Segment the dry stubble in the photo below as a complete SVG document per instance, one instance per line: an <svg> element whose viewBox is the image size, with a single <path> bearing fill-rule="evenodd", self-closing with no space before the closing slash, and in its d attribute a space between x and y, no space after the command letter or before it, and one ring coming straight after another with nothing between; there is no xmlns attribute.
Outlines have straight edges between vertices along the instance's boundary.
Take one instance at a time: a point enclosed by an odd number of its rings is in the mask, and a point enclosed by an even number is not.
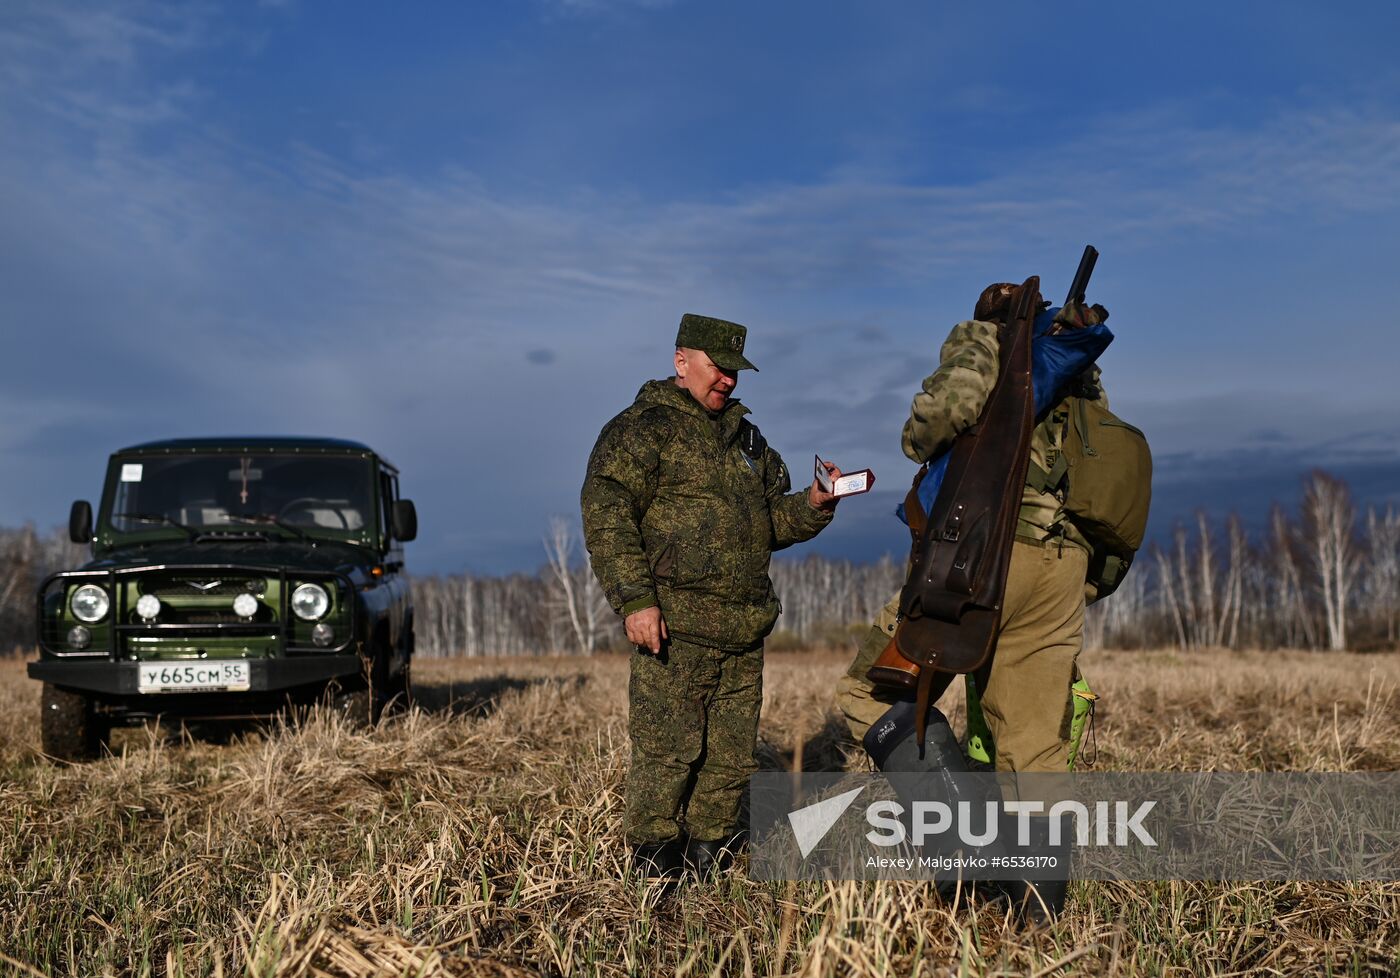
<svg viewBox="0 0 1400 978"><path fill-rule="evenodd" d="M1076 883L1069 912L1047 933L1017 934L994 906L945 908L914 883L761 884L736 874L668 900L623 872L620 790L626 763L625 659L456 660L420 665L421 708L367 733L325 718L245 730L229 740L142 729L120 733L115 757L79 767L55 767L37 758L37 689L18 662L0 663L1 952L11 973L309 976L663 974L1169 974L1395 974L1400 967L1400 886L1376 884L1236 883ZM1393 770L1400 766L1400 655L1094 653L1085 663L1103 699L1098 732L1100 769ZM766 767L830 767L849 755L828 699L842 656L785 654L770 656L761 755Z"/></svg>

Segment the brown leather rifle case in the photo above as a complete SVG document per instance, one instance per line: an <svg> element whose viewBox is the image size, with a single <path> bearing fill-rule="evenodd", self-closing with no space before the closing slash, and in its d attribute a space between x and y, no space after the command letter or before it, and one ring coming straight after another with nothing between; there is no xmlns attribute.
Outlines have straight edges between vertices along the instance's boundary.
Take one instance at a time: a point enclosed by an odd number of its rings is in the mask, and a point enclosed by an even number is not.
<svg viewBox="0 0 1400 978"><path fill-rule="evenodd" d="M1030 352L1033 320L1040 306L1039 277L1031 277L1012 293L1005 323L999 331L999 375L977 422L954 439L946 473L931 511L925 516L916 494L925 470L921 470L906 500L906 513L914 539L910 573L901 594L900 622L893 640L867 674L873 683L917 690L920 742L935 680L941 693L954 673L986 672L998 629L1010 557L1027 470L1030 438L1034 426Z"/></svg>

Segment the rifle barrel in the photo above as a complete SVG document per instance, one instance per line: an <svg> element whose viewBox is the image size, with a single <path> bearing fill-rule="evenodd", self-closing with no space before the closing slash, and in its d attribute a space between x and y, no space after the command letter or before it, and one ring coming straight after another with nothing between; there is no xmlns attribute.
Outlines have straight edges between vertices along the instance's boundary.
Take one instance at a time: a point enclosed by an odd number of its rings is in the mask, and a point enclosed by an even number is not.
<svg viewBox="0 0 1400 978"><path fill-rule="evenodd" d="M1088 286L1098 257L1098 251L1091 245L1086 245L1074 277L1065 304L1076 301L1084 302Z"/></svg>

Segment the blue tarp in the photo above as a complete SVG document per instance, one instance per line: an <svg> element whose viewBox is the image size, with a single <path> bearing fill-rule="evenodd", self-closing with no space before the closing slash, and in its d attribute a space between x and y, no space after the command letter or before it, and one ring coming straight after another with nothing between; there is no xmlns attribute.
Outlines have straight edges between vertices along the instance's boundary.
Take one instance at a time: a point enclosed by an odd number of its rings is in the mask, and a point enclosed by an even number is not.
<svg viewBox="0 0 1400 978"><path fill-rule="evenodd" d="M1037 422L1043 419L1065 396L1070 384L1104 352L1114 336L1105 324L1048 335L1054 316L1060 310L1056 307L1042 311L1035 320L1032 337L1032 381ZM945 450L942 454L930 462L929 470L920 485L919 500L926 514L931 511L948 465L949 452ZM896 508L897 517L907 524L902 501Z"/></svg>

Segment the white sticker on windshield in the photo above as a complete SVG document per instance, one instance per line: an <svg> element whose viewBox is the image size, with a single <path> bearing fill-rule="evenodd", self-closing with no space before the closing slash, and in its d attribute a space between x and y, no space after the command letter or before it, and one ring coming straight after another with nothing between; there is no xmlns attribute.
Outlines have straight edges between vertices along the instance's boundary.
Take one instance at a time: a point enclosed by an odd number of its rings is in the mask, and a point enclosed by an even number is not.
<svg viewBox="0 0 1400 978"><path fill-rule="evenodd" d="M121 467L121 482L138 482L142 481L143 471L143 463L126 463Z"/></svg>

